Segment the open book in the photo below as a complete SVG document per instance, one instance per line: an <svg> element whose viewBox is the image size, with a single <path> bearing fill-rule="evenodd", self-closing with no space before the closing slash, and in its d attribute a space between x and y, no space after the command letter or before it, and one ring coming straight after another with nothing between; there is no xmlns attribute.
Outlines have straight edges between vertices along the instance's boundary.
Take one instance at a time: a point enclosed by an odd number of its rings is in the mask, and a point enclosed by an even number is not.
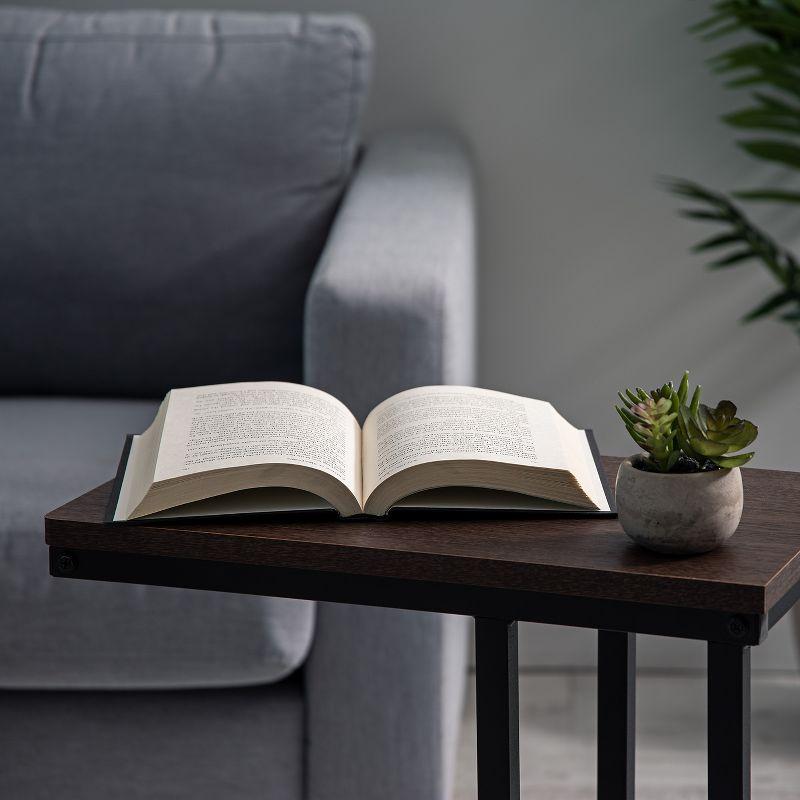
<svg viewBox="0 0 800 800"><path fill-rule="evenodd" d="M341 516L384 515L392 509L465 509L611 512L612 507L600 473L591 435L570 425L549 403L493 391L461 386L431 386L404 391L385 400L369 414L362 428L343 403L321 390L284 382L251 382L177 389L168 393L150 427L143 434L128 437L108 515L115 521L269 512L336 510Z"/></svg>

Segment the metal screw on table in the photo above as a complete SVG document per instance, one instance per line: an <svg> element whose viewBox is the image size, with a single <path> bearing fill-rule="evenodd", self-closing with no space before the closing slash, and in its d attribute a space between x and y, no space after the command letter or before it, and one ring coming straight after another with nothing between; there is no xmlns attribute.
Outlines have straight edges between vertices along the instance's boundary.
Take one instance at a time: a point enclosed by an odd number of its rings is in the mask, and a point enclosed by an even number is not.
<svg viewBox="0 0 800 800"><path fill-rule="evenodd" d="M748 627L747 622L742 618L738 616L733 616L728 623L728 633L735 638L742 638L747 633Z"/></svg>
<svg viewBox="0 0 800 800"><path fill-rule="evenodd" d="M58 570L63 574L73 574L77 568L77 562L74 556L68 553L63 553L58 556L56 563Z"/></svg>

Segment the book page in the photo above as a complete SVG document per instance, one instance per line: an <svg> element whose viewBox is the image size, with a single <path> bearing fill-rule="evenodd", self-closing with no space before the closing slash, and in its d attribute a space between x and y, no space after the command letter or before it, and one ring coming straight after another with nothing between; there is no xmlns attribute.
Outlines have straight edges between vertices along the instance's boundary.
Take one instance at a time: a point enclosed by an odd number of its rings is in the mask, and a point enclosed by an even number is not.
<svg viewBox="0 0 800 800"><path fill-rule="evenodd" d="M554 414L570 465L570 469L587 495L601 511L610 511L610 506L585 431L574 427L554 409Z"/></svg>
<svg viewBox="0 0 800 800"><path fill-rule="evenodd" d="M191 475L211 470L263 464L296 464L325 472L340 480L359 501L361 497L360 428L352 414L341 402L324 392L297 384L278 382L249 382L171 390L154 476L155 482Z"/></svg>
<svg viewBox="0 0 800 800"><path fill-rule="evenodd" d="M408 390L386 400L372 411L365 422L362 436L364 497L368 498L376 486L397 472L429 461L472 459L521 464L557 469L568 469L569 465L554 417L556 413L549 403L489 390L455 386L435 386Z"/></svg>

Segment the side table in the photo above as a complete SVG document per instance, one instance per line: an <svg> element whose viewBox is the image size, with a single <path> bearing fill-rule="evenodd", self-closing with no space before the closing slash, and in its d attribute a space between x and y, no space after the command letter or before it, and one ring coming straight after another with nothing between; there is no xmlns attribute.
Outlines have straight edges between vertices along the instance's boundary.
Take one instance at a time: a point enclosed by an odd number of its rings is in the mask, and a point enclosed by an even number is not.
<svg viewBox="0 0 800 800"><path fill-rule="evenodd" d="M110 525L103 520L112 484L108 483L46 515L51 574L57 577L135 583L359 604L466 615L475 617L479 795L482 800L519 799L517 621L527 621L598 629L598 799L632 800L634 793L635 704L635 635L641 633L703 640L708 643L708 779L710 800L744 800L750 797L750 647L759 645L800 596L800 473L745 469L745 511L738 533L718 551L690 558L656 556L630 543L614 519L498 518L357 522L275 521L264 518ZM620 460L606 458L603 465L612 481Z"/></svg>

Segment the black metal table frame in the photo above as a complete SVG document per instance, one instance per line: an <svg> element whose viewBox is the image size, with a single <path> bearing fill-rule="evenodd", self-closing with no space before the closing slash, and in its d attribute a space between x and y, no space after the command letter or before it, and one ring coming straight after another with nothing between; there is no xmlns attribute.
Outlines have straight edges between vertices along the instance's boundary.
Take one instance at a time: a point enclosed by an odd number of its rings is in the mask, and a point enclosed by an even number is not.
<svg viewBox="0 0 800 800"><path fill-rule="evenodd" d="M762 643L771 627L790 609L800 595L800 583L766 614L743 614L634 602L323 571L88 550L68 550L51 547L49 568L53 576L294 598L466 615L475 617L478 784L480 800L519 800L519 751L517 621L526 621L598 629L598 705L597 800L634 800L636 633L704 640L708 643L708 796L710 800L748 800L750 796L750 647Z"/></svg>

